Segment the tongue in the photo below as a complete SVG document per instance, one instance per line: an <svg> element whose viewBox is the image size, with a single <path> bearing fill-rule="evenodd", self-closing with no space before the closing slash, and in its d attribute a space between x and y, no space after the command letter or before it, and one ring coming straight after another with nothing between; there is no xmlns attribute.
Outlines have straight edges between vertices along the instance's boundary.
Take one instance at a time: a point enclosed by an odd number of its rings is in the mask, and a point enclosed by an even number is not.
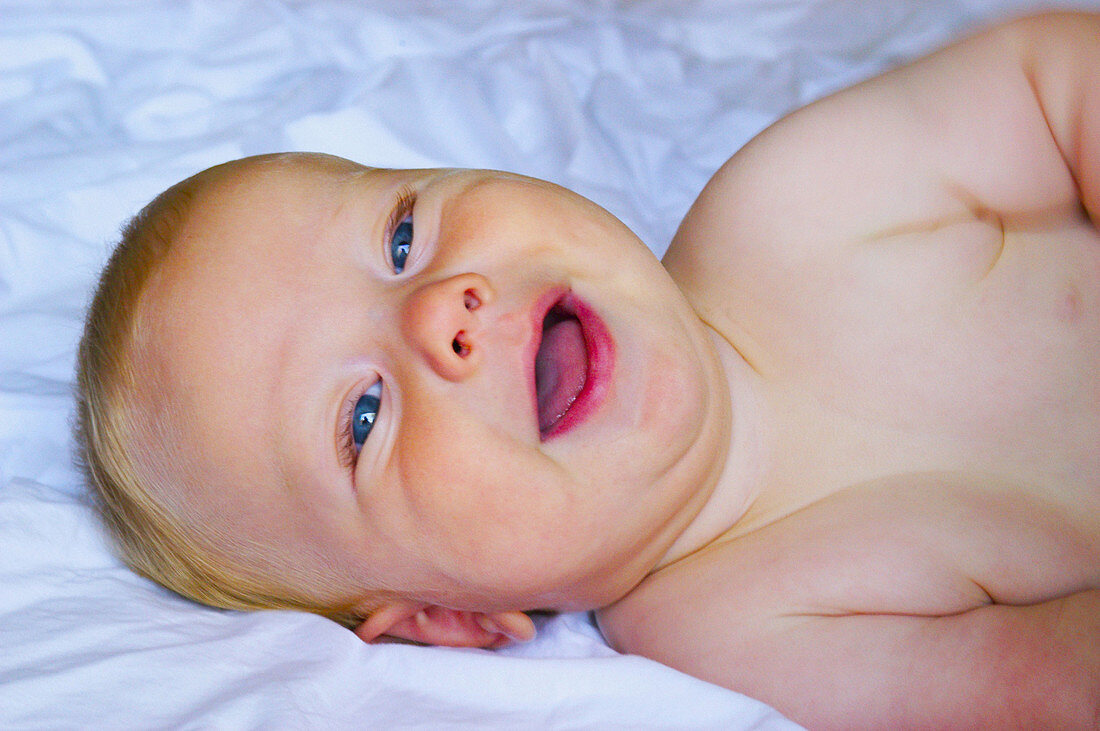
<svg viewBox="0 0 1100 731"><path fill-rule="evenodd" d="M578 320L569 318L553 324L544 331L535 362L539 426L540 430L544 432L554 425L569 408L585 384L587 372L587 353L582 331Z"/></svg>

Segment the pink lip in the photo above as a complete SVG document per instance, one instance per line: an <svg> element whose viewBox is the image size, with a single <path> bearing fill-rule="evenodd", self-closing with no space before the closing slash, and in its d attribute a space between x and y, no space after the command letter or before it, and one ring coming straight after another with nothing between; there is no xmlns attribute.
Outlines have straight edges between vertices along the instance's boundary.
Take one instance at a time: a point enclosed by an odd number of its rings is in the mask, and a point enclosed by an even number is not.
<svg viewBox="0 0 1100 731"><path fill-rule="evenodd" d="M532 313L535 335L529 348L528 359L530 367L531 398L536 418L538 411L534 372L534 361L540 345L543 320L552 307L558 306L576 317L582 329L587 353L587 367L585 384L569 408L540 439L544 441L560 436L587 420L601 405L611 382L614 362L614 342L604 322L589 305L567 290L559 289L548 293L540 298Z"/></svg>

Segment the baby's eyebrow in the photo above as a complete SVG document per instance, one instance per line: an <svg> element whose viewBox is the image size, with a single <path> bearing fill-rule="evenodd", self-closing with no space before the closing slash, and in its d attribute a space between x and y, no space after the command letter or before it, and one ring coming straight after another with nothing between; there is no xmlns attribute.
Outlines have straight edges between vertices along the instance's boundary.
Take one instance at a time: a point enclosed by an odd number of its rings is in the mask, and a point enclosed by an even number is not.
<svg viewBox="0 0 1100 731"><path fill-rule="evenodd" d="M374 200L379 196L369 188L375 182L365 173L380 172L382 169L370 168L364 171L353 171L332 193L334 200L329 214L324 221L325 225L338 226L344 225L345 219L351 216L362 216L366 219L383 218L388 213L388 209L382 201Z"/></svg>

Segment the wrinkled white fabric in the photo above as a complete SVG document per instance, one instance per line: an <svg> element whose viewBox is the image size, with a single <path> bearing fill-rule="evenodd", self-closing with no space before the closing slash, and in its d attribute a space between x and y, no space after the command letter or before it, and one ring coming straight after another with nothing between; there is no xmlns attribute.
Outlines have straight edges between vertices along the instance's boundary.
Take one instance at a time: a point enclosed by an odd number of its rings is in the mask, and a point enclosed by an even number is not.
<svg viewBox="0 0 1100 731"><path fill-rule="evenodd" d="M709 175L738 147L784 112L941 44L976 25L1038 5L1024 0L761 0L533 1L157 0L0 0L0 727L544 727L783 728L787 723L765 705L643 659L615 654L584 613L542 619L538 640L500 652L362 644L350 633L318 617L289 613L240 614L197 607L127 572L109 552L85 504L81 478L72 465L69 427L73 360L84 303L122 222L160 190L204 167L243 155L293 149L325 151L379 166L460 166L508 169L553 180L589 196L618 215L659 254ZM1097 0L1060 5L1098 8Z"/></svg>

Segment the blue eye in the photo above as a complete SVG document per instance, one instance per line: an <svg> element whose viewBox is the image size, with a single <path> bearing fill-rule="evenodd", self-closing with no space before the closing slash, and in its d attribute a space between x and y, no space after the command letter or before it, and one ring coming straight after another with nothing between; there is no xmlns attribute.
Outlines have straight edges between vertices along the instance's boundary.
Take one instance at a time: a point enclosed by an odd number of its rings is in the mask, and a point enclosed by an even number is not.
<svg viewBox="0 0 1100 731"><path fill-rule="evenodd" d="M409 254L413 237L413 223L412 216L408 215L394 229L390 244L391 260L395 273L401 273L404 269L407 258Z"/></svg>
<svg viewBox="0 0 1100 731"><path fill-rule="evenodd" d="M354 445L357 450L362 447L373 427L380 410L381 382L379 381L370 387L358 400L353 408L351 423L352 438Z"/></svg>

